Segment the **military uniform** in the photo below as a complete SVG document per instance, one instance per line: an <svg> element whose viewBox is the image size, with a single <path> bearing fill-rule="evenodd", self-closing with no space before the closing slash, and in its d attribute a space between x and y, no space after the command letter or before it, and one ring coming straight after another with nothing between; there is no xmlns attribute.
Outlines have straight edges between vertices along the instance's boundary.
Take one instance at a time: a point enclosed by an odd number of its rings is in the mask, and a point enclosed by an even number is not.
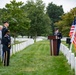
<svg viewBox="0 0 76 75"><path fill-rule="evenodd" d="M4 56L3 47L3 38L5 34L8 29L4 26L3 25L2 32L2 38L1 42L2 46L2 63L3 61Z"/></svg>
<svg viewBox="0 0 76 75"><path fill-rule="evenodd" d="M57 36L57 55L59 55L59 52L61 40L62 36L61 32L58 31L58 29L56 30L54 35Z"/></svg>
<svg viewBox="0 0 76 75"><path fill-rule="evenodd" d="M5 25L2 30L2 38L3 38L5 34L8 29L7 27L6 29Z"/></svg>
<svg viewBox="0 0 76 75"><path fill-rule="evenodd" d="M62 35L59 31L57 34L58 39L57 40L57 55L59 55L60 44L61 42Z"/></svg>
<svg viewBox="0 0 76 75"><path fill-rule="evenodd" d="M4 66L9 66L10 53L11 43L11 39L9 34L5 34L2 41L3 47L3 62ZM6 32L8 32L7 30Z"/></svg>

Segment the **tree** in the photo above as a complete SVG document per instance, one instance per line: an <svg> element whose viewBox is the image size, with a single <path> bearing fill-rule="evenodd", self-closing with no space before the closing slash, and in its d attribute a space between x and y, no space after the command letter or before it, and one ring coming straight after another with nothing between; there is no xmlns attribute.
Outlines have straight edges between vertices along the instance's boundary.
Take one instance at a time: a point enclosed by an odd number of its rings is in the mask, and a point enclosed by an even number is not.
<svg viewBox="0 0 76 75"><path fill-rule="evenodd" d="M62 15L61 18L61 20L60 21L55 23L56 26L60 29L61 29L61 31L63 34L63 36L69 36L69 32L73 21L74 20L74 16L76 16L76 7L72 9L71 8L70 12L67 13Z"/></svg>
<svg viewBox="0 0 76 75"><path fill-rule="evenodd" d="M28 18L31 20L30 24L29 33L30 35L35 37L35 38L39 35L40 35L44 34L47 30L47 28L48 28L50 24L50 20L48 16L46 16L44 8L45 8L45 6L42 0L36 0L36 2L33 1L35 0L28 0L26 4L27 5L22 6L24 7L22 8L26 10L24 11L28 14ZM45 22L46 22L46 23L45 24Z"/></svg>
<svg viewBox="0 0 76 75"><path fill-rule="evenodd" d="M13 34L15 35L13 36L18 35L20 34L21 36L21 31L27 29L29 27L30 23L30 21L27 17L27 14L24 12L25 11L20 8L23 6L23 2L19 1L21 2L16 2L16 0L12 0L14 1L10 1L10 4L6 4L5 8L6 6L5 10L6 10L2 16L1 20L2 18L3 22L4 20L8 20L10 23L10 27L9 27L11 31L12 35Z"/></svg>
<svg viewBox="0 0 76 75"><path fill-rule="evenodd" d="M59 21L61 18L60 19L61 16L64 12L62 6L58 6L55 4L53 4L52 2L48 4L50 5L47 6L47 12L46 12L52 21L51 28L52 26L53 35L54 33L54 23Z"/></svg>
<svg viewBox="0 0 76 75"><path fill-rule="evenodd" d="M4 8L2 9L0 9L0 24L4 24L1 22L3 22L3 18L7 18L5 17L4 16L4 15L6 11L6 9Z"/></svg>
<svg viewBox="0 0 76 75"><path fill-rule="evenodd" d="M55 4L53 4L52 2L48 4L50 5L47 6L47 13L50 18L54 23L60 20L60 16L64 13L62 6L58 6Z"/></svg>

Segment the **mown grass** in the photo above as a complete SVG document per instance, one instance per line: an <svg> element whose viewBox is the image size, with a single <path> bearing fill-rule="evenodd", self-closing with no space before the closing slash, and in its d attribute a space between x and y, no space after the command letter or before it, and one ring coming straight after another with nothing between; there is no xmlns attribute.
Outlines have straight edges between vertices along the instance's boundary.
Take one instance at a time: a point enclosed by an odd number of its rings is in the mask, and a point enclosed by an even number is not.
<svg viewBox="0 0 76 75"><path fill-rule="evenodd" d="M1 62L0 64L0 75L76 75L73 73L75 72L71 70L69 65L68 64L66 59L61 52L59 56L50 56L50 50L49 41L45 40L47 41L43 41L35 43L32 45L24 49L24 50L17 53L11 57L10 62L10 66L6 67L8 66L4 67L2 64Z"/></svg>

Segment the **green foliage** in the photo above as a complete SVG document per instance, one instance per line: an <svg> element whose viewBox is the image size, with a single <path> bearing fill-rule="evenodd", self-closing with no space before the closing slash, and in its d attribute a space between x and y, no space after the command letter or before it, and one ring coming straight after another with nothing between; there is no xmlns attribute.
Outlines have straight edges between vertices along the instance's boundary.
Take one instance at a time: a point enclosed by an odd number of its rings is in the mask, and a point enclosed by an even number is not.
<svg viewBox="0 0 76 75"><path fill-rule="evenodd" d="M47 6L47 13L50 18L54 23L60 20L60 16L64 13L62 6L58 6L55 4L53 4L52 2L48 4L50 5Z"/></svg>
<svg viewBox="0 0 76 75"><path fill-rule="evenodd" d="M28 33L32 36L33 36L37 37L35 36L40 35L45 34L45 35L51 31L49 31L50 25L50 20L48 16L43 12L45 12L44 8L45 8L44 2L43 4L42 0L36 0L36 2L33 1L35 0L28 0L27 2L23 7L24 10L25 8L25 11L28 15L28 17L31 21L29 31Z"/></svg>
<svg viewBox="0 0 76 75"><path fill-rule="evenodd" d="M10 24L9 28L11 32L11 35L17 37L15 36L22 35L22 36L25 35L37 37L35 36L39 35L43 35L47 36L47 35L51 34L51 25L50 27L51 22L48 16L45 12L45 6L42 0L35 0L37 1L32 0L28 0L26 4L24 4L21 0L20 2L16 2L16 0L12 0L8 5L8 2L5 6L5 8L1 9L0 10L0 15L1 13L0 18L0 24L2 24L2 22L7 20L7 22L8 20Z"/></svg>
<svg viewBox="0 0 76 75"><path fill-rule="evenodd" d="M18 35L20 34L21 36L21 31L29 28L30 24L30 21L28 17L27 19L27 16L23 9L20 8L23 6L23 2L19 1L21 2L16 2L16 0L12 0L14 1L10 1L10 4L6 4L5 8L6 7L4 10L6 12L3 12L2 17L1 16L2 21L8 20L10 24L9 28L10 28L12 35L16 36L15 35L17 36ZM24 32L24 34L25 34L25 33Z"/></svg>
<svg viewBox="0 0 76 75"><path fill-rule="evenodd" d="M61 16L64 12L62 6L58 6L55 4L53 4L52 2L48 4L47 8L47 12L46 12L50 18L52 22L51 24L52 32L54 35L55 25L54 23L59 21L61 18Z"/></svg>
<svg viewBox="0 0 76 75"><path fill-rule="evenodd" d="M73 8L70 12L66 13L61 16L61 20L58 22L54 24L60 29L60 30L63 34L63 36L69 36L69 32L73 21L74 19L75 14L76 16L76 8Z"/></svg>

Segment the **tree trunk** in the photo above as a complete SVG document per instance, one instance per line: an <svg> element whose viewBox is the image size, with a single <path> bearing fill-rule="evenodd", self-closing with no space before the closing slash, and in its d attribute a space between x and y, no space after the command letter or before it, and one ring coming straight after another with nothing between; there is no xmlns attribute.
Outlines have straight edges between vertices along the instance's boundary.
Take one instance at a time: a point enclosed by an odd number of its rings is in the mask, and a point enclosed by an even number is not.
<svg viewBox="0 0 76 75"><path fill-rule="evenodd" d="M37 32L35 33L34 42L36 42L37 34Z"/></svg>
<svg viewBox="0 0 76 75"><path fill-rule="evenodd" d="M14 34L14 45L16 42L16 34Z"/></svg>

